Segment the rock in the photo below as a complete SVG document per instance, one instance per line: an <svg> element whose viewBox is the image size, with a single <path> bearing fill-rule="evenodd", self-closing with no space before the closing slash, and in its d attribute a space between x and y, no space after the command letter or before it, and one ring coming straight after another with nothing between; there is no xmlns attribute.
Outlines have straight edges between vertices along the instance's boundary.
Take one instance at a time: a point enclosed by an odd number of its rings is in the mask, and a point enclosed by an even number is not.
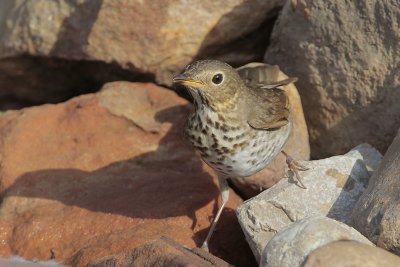
<svg viewBox="0 0 400 267"><path fill-rule="evenodd" d="M363 141L369 143L384 152L395 135L400 123L400 74L398 67L400 52L396 44L400 43L400 28L397 23L400 13L397 0L357 2L353 1L338 1L334 2L319 0L314 1L297 0L287 1L275 26L264 60L270 64L279 64L282 70L290 76L295 76L300 79L296 84L303 101L306 119L308 124L313 158L318 158L341 154Z"/></svg>
<svg viewBox="0 0 400 267"><path fill-rule="evenodd" d="M101 93L82 96L61 104L40 106L21 110L4 112L0 116L0 184L2 200L0 207L0 256L18 255L27 259L48 260L53 254L56 261L69 265L82 266L106 256L130 251L148 242L164 236L172 237L183 246L194 247L200 245L207 233L210 222L216 211L220 199L215 175L203 164L190 145L184 141L182 128L189 110L188 102L170 91L151 84L119 82L108 84ZM253 259L243 237L233 211L240 200L233 194L227 208L222 215L218 230L210 243L210 252L232 264L244 266Z"/></svg>
<svg viewBox="0 0 400 267"><path fill-rule="evenodd" d="M364 243L364 244L373 245L368 239L363 236L353 228L335 220L326 217L318 216L313 217L309 217L293 223L277 234L268 242L261 256L260 266L267 267L279 266L282 267L301 267L303 262L311 252L320 247L333 241L344 240L353 240Z"/></svg>
<svg viewBox="0 0 400 267"><path fill-rule="evenodd" d="M282 180L274 186L240 205L236 211L240 224L248 242L255 256L259 258L262 251L269 240L287 226L294 222L310 216L319 215L326 216L351 225L351 212L356 202L366 187L371 173L379 164L381 157L380 153L369 145L363 144L358 146L343 156L337 156L326 159L307 162L300 162L310 169L299 173L308 189L303 189L295 184L292 177Z"/></svg>
<svg viewBox="0 0 400 267"><path fill-rule="evenodd" d="M50 0L28 1L30 2L6 0L0 4L0 58L13 57L24 54L35 56L55 57L73 60L96 60L108 63L114 62L123 68L144 74L153 74L157 83L170 84L172 75L177 73L185 66L196 58L201 58L230 43L243 37L259 28L263 22L277 15L277 9L283 5L284 0L262 1L254 1L236 0L227 2L205 1L181 1L165 0L146 2L140 0L123 2L109 0L99 1L71 1L63 0L56 2ZM252 39L257 42L266 41L259 38ZM248 52L255 46L249 46ZM246 53L240 52L240 58Z"/></svg>
<svg viewBox="0 0 400 267"><path fill-rule="evenodd" d="M172 266L188 266L211 267L215 266L222 267L229 267L230 265L224 261L201 249L198 249L199 255L195 252L183 247L179 244L168 238L162 237L162 238L139 247L132 251L125 253L108 257L100 260L94 263L90 263L87 267L128 266L132 266L132 262L136 266L163 266L167 267Z"/></svg>
<svg viewBox="0 0 400 267"><path fill-rule="evenodd" d="M335 241L337 242L332 242L315 250L310 254L308 256L303 266L306 267L331 267L348 266L379 267L383 266L388 267L395 267L400 266L400 258L382 249L353 241Z"/></svg>
<svg viewBox="0 0 400 267"><path fill-rule="evenodd" d="M400 131L396 136L385 155L377 171L372 176L368 187L362 195L356 205L353 211L353 215L354 227L357 229L380 247L394 252L400 256L400 201L399 197L400 191L400 182L399 178L400 168Z"/></svg>
<svg viewBox="0 0 400 267"><path fill-rule="evenodd" d="M296 160L309 160L310 154L310 150L307 127L305 120L300 97L294 84L290 84L283 87L288 93L292 117L294 126L291 134L284 150ZM286 159L283 154L279 154L277 158L263 170L253 176L241 178L235 178L231 181L244 197L249 198L259 194L263 189L268 188L277 183L281 179L283 178L287 168ZM282 71L277 72L275 68L271 67L269 73L273 77L272 81L279 81L288 78ZM258 64L256 63L250 63L255 66Z"/></svg>
<svg viewBox="0 0 400 267"><path fill-rule="evenodd" d="M36 261L38 260L30 261L26 260L20 257L14 257L16 256L8 258L4 259L5 258L0 258L0 266L5 267L67 267L67 266L59 264L53 261Z"/></svg>

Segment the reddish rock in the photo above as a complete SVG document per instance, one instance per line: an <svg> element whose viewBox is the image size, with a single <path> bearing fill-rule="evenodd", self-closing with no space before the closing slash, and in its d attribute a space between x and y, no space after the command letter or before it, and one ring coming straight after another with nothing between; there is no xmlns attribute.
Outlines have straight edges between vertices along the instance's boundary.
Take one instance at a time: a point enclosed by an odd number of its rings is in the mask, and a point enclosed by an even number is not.
<svg viewBox="0 0 400 267"><path fill-rule="evenodd" d="M227 267L231 266L226 262L201 249L197 251L191 251L190 249L183 247L179 244L168 238L162 237L162 238L139 247L132 252L131 251L102 259L94 263L90 263L90 267L128 266L155 266L164 267L174 266L209 267Z"/></svg>
<svg viewBox="0 0 400 267"><path fill-rule="evenodd" d="M215 176L202 162L182 136L182 128L189 109L188 103L171 92L151 84L121 82L109 84L101 93L78 97L59 105L47 105L3 113L0 117L0 169L2 202L0 208L0 254L4 256L15 254L25 258L47 260L53 254L58 262L81 266L100 258L133 249L161 236L169 236L184 246L193 247L200 245L206 234L211 220L220 200ZM252 261L251 253L246 244L233 211L240 200L233 195L215 235L211 241L211 252L233 264L242 266Z"/></svg>

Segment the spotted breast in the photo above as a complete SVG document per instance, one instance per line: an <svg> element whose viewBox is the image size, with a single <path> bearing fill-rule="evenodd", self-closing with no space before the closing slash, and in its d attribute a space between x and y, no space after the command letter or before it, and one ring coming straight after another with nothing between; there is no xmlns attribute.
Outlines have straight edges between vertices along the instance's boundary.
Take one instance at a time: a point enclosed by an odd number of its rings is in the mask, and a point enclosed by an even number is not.
<svg viewBox="0 0 400 267"><path fill-rule="evenodd" d="M224 116L215 112L206 105L199 106L195 105L195 110L190 116L185 128L185 132L188 138L207 164L222 175L226 177L244 177L249 176L265 168L276 156L281 151L287 140L291 130L292 125L291 121L286 125L277 130L256 130L246 123L241 123L229 120L229 116Z"/></svg>

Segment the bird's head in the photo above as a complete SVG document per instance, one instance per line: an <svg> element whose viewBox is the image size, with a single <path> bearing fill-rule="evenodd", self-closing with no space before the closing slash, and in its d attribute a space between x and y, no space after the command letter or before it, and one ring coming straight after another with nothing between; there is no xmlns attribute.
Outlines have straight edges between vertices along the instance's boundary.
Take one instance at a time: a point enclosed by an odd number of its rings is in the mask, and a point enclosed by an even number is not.
<svg viewBox="0 0 400 267"><path fill-rule="evenodd" d="M183 72L173 78L173 83L185 86L193 97L196 104L199 105L207 105L216 108L226 106L227 102L232 102L233 99L237 97L237 93L240 87L244 85L237 71L229 65L223 62L215 60L200 60L188 65Z"/></svg>

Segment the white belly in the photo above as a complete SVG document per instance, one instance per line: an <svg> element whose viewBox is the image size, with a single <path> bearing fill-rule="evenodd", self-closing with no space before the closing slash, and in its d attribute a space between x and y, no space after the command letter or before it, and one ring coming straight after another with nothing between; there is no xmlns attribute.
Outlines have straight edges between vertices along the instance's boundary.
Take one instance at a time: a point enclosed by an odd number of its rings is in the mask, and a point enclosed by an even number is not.
<svg viewBox="0 0 400 267"><path fill-rule="evenodd" d="M203 157L204 161L215 169L223 174L236 177L243 177L252 175L263 169L274 160L283 148L290 132L290 125L287 125L286 128L274 132L250 129L251 130L256 132L256 136L249 141L247 145L237 151L236 153L228 154L220 162L221 157L215 156L207 157ZM276 139L277 134L282 135L280 139Z"/></svg>

